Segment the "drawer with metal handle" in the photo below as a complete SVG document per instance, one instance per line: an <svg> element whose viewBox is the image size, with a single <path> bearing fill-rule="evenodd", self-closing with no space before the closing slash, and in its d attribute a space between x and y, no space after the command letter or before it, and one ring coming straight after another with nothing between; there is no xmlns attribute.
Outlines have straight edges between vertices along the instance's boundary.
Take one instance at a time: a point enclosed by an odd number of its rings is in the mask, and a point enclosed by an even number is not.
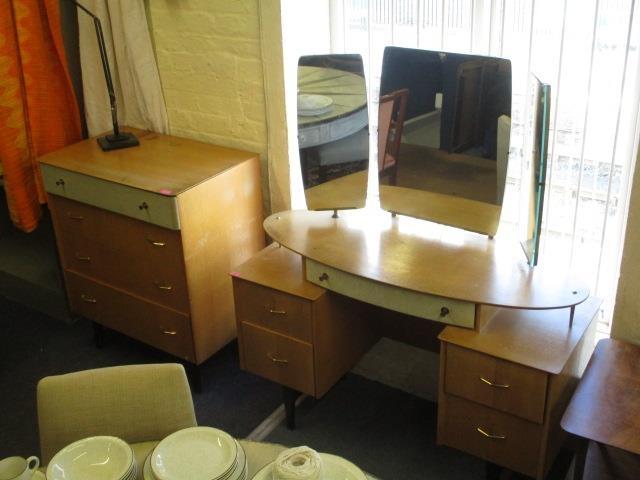
<svg viewBox="0 0 640 480"><path fill-rule="evenodd" d="M311 309L311 301L249 282L237 279L234 284L236 298L251 298L251 302L239 302L236 306L236 315L239 321L246 321L306 342L312 342Z"/></svg>
<svg viewBox="0 0 640 480"><path fill-rule="evenodd" d="M242 322L242 352L245 368L250 372L309 395L315 395L315 379L313 363L313 349L311 345L246 322Z"/></svg>
<svg viewBox="0 0 640 480"><path fill-rule="evenodd" d="M513 414L534 422L543 423L546 399L548 377L547 373L447 343L445 343L446 357L444 388L446 392L483 404L501 411Z"/></svg>
<svg viewBox="0 0 640 480"><path fill-rule="evenodd" d="M71 308L73 312L100 324L120 332L187 360L194 361L193 343L189 317L175 311L133 296L70 271L65 272Z"/></svg>
<svg viewBox="0 0 640 480"><path fill-rule="evenodd" d="M475 327L475 314L476 308L474 303L466 302L427 294L378 282L373 280L336 269L307 258L305 260L307 280L325 288L341 294L367 303L414 316L453 325L471 328Z"/></svg>
<svg viewBox="0 0 640 480"><path fill-rule="evenodd" d="M439 443L447 445L529 476L536 477L541 445L543 426L451 395L446 395L446 402L447 414L439 425L438 434Z"/></svg>
<svg viewBox="0 0 640 480"><path fill-rule="evenodd" d="M40 164L45 188L48 193L74 200L139 220L174 230L181 230L176 197L163 195L104 180L46 164Z"/></svg>

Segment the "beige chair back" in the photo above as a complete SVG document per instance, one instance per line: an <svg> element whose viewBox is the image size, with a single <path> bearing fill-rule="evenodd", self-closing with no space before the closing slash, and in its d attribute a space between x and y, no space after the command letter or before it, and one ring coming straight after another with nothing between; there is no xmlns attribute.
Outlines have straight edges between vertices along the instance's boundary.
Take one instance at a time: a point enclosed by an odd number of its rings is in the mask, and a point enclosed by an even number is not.
<svg viewBox="0 0 640 480"><path fill-rule="evenodd" d="M197 425L191 394L184 368L178 364L151 364L113 367L77 372L64 375L45 377L39 382L37 390L38 415L42 463L46 465L56 453L66 445L85 437L99 435L109 435L118 437L130 443L158 440L177 430Z"/></svg>

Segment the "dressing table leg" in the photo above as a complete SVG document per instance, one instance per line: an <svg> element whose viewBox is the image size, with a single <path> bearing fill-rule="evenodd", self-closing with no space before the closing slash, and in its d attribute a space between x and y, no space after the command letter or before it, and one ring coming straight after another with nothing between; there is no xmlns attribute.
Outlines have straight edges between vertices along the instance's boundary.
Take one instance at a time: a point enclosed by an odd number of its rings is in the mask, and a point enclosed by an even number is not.
<svg viewBox="0 0 640 480"><path fill-rule="evenodd" d="M284 386L282 387L283 399L283 403L285 408L286 422L287 427L290 431L295 429L295 403L300 393L288 387Z"/></svg>
<svg viewBox="0 0 640 480"><path fill-rule="evenodd" d="M193 390L196 394L202 393L202 380L201 369L199 365L196 365L189 362L184 362L183 365L185 369L189 382Z"/></svg>
<svg viewBox="0 0 640 480"><path fill-rule="evenodd" d="M101 349L105 346L106 340L106 328L102 325L92 321L93 329L93 338L96 348Z"/></svg>

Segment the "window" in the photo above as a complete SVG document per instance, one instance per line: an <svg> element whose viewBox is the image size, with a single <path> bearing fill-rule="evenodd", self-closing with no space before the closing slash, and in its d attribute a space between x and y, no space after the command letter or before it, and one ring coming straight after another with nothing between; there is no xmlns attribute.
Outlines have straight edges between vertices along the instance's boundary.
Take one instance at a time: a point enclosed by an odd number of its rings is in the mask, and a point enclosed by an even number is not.
<svg viewBox="0 0 640 480"><path fill-rule="evenodd" d="M615 296L631 175L634 167L639 97L639 28L635 0L331 0L326 3L329 39L310 48L311 39L303 46L298 45L296 53L360 53L364 57L369 81L370 105L375 109L384 47L390 45L507 57L513 65L513 114L509 172L499 235L518 237L522 222L527 221L520 208L527 192L521 186L520 172L524 170L525 154L523 119L527 118L525 97L530 71L551 86L552 103L549 143L547 182L540 264L551 263L572 269L590 285L592 293L604 299L601 328L607 332ZM308 22L310 18L304 15L297 22Z"/></svg>

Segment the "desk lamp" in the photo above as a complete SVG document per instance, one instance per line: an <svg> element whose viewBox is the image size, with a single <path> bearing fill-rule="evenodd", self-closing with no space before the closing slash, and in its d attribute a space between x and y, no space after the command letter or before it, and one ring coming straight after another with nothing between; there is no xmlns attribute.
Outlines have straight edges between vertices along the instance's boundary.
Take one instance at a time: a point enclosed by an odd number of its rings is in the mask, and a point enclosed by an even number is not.
<svg viewBox="0 0 640 480"><path fill-rule="evenodd" d="M103 151L107 151L131 147L140 145L134 134L120 131L117 116L117 105L107 53L102 29L100 19L85 7L81 4L74 0L69 0L87 14L93 18L96 31L97 39L110 102L110 106L113 125L113 133L97 138L97 141Z"/></svg>

